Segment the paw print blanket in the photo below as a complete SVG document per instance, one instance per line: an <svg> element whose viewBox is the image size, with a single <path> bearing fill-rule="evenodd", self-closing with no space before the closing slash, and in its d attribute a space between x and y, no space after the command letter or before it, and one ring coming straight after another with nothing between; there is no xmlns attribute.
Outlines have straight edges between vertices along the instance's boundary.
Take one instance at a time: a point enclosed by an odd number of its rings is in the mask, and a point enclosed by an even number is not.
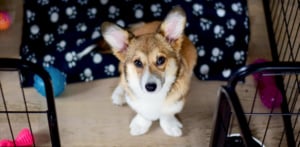
<svg viewBox="0 0 300 147"><path fill-rule="evenodd" d="M162 20L173 6L179 5L187 12L187 24L185 32L188 37L196 45L198 56L198 61L194 71L196 76L202 80L226 80L238 68L245 64L247 52L249 36L249 24L246 0L150 0L60 0L24 0L24 7L22 43L20 49L20 55L22 59L44 66L52 66L63 72L67 77L67 83L93 80L98 79L118 76L118 60L111 54L102 54L93 49L84 56L79 56L81 52L89 46L98 42L101 37L100 24L105 21L109 21L114 22L123 27L127 27L131 24L143 21L144 22L156 20ZM24 85L32 85L32 75L27 73L24 77Z"/></svg>

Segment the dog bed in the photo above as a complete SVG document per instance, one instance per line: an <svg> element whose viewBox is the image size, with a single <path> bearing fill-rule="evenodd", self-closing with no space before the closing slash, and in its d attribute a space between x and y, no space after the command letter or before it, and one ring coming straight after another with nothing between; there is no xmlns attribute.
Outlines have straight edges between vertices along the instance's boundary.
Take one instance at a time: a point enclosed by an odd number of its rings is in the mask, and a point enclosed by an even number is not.
<svg viewBox="0 0 300 147"><path fill-rule="evenodd" d="M23 32L20 53L21 58L44 66L52 66L63 72L67 77L67 83L93 80L103 78L115 77L119 75L117 67L119 61L111 54L102 54L94 50L81 57L78 56L85 48L98 42L101 37L100 24L105 21L109 21L114 22L123 27L128 27L128 25L142 21L162 20L173 6L180 5L186 12L188 21L185 32L188 37L196 46L198 53L198 61L194 71L196 76L202 80L225 80L238 68L245 64L248 46L249 34L249 24L246 0L230 0L226 1L210 0L200 0L196 1L188 0L153 0L149 1L143 0L74 0L24 0ZM24 75L24 85L32 85L32 75Z"/></svg>

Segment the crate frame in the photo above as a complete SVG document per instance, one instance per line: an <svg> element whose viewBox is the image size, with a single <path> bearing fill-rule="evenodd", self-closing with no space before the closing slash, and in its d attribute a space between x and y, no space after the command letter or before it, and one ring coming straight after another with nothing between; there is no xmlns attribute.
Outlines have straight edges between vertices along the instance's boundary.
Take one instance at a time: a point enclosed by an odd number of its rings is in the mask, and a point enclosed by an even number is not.
<svg viewBox="0 0 300 147"><path fill-rule="evenodd" d="M221 87L219 95L219 99L217 111L215 113L214 118L214 122L211 139L210 146L215 147L224 147L228 138L228 133L230 129L231 118L233 114L236 116L239 127L242 137L240 138L245 145L245 146L252 147L261 146L251 137L253 137L245 115L246 114L241 104L238 96L236 92L236 87L238 82L251 74L264 71L265 72L273 73L277 75L280 74L300 74L300 62L295 63L285 62L276 63L271 62L267 63L256 64L247 66L237 71L230 79L226 85ZM291 121L291 115L295 115L288 110L286 98L284 94L283 96L283 101L281 106L283 122L284 122L285 128L286 137L288 145L292 147L296 145L294 138L293 129ZM277 79L278 83L283 79ZM284 92L282 88L280 88L282 93ZM272 114L265 113L270 116L274 114Z"/></svg>
<svg viewBox="0 0 300 147"><path fill-rule="evenodd" d="M15 135L12 130L13 127L10 120L9 114L26 114L28 126L31 133L32 134L33 133L31 124L29 116L29 114L43 114L47 115L47 119L49 130L50 139L52 146L59 147L60 147L60 141L59 132L56 113L54 96L53 91L51 79L47 71L46 71L41 67L33 63L19 59L9 58L0 58L0 71L15 71L19 72L20 81L23 103L24 101L25 110L19 111L12 111L8 110L8 109L5 102L5 96L2 90L2 85L0 80L0 86L2 101L4 105L4 111L0 111L0 114L5 114L6 116L9 127L11 138L15 138ZM35 74L39 76L44 83L45 87L45 96L46 100L47 110L36 111L28 110L26 99L22 85L21 80L21 76L22 72L30 72ZM33 146L36 146L35 140ZM15 141L13 141L14 143L15 145Z"/></svg>
<svg viewBox="0 0 300 147"><path fill-rule="evenodd" d="M248 65L241 68L235 73L232 75L227 84L221 87L218 96L219 100L214 117L214 123L210 143L210 147L218 147L231 146L228 142L234 141L238 143L232 146L244 146L251 147L262 146L265 140L266 132L264 133L262 144L258 143L256 139L254 139L250 128L250 124L245 115L257 115L251 112L246 114L236 90L237 83L245 80L246 77L256 73L266 72L275 75L276 85L282 94L283 100L280 107L281 113L273 113L273 109L271 109L270 113L265 113L264 115L268 116L268 123L273 115L278 115L282 117L284 127L278 147L279 145L280 147L284 137L288 147L300 146L299 136L300 131L294 135L294 127L299 120L300 112L296 112L289 108L291 98L287 98L287 91L285 86L289 86L292 83L289 78L288 82L284 81L284 77L288 75L296 75L297 77L293 87L294 91L299 91L300 81L298 77L300 73L300 64L299 60L300 52L300 20L298 19L300 11L300 0L262 0L266 20L267 30L272 56L272 62ZM233 116L237 119L237 124L240 131L240 137L233 138L229 136ZM295 118L295 122L293 127L292 118L293 115Z"/></svg>

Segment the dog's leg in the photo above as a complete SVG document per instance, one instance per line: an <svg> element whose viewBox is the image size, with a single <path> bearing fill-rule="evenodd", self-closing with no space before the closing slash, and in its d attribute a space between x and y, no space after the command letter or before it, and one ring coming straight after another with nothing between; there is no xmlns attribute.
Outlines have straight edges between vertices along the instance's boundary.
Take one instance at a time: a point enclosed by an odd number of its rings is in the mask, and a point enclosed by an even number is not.
<svg viewBox="0 0 300 147"><path fill-rule="evenodd" d="M125 97L124 96L125 92L122 86L120 85L122 84L118 84L118 85L115 89L112 95L112 103L116 105L122 105L126 103Z"/></svg>
<svg viewBox="0 0 300 147"><path fill-rule="evenodd" d="M152 124L152 121L148 120L141 116L142 115L137 114L132 120L130 124L130 131L131 135L135 136L145 134L149 129Z"/></svg>
<svg viewBox="0 0 300 147"><path fill-rule="evenodd" d="M182 135L182 129L181 131L182 125L178 119L173 115L162 115L164 116L160 117L160 125L161 127L167 135L171 136L178 137Z"/></svg>

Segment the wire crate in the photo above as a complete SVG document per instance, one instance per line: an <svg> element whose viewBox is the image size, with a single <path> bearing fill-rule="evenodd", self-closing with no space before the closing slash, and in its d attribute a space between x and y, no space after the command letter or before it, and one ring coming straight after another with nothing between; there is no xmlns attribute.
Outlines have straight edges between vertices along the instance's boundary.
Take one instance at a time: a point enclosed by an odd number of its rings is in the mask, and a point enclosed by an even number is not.
<svg viewBox="0 0 300 147"><path fill-rule="evenodd" d="M210 146L215 147L232 147L236 146L241 147L245 146L249 147L262 146L267 146L300 147L300 90L299 92L300 84L300 59L299 55L300 47L300 35L299 31L300 27L300 0L263 0L267 27L273 61L264 63L255 64L243 67L232 76L226 85L221 87L219 93L219 102L215 116L211 139ZM263 77L271 77L275 79L276 86L280 92L282 99L281 106L268 108L263 105L260 99L262 95L259 92L258 81L254 81L253 74L259 74ZM245 82L242 84L238 84L240 80Z"/></svg>
<svg viewBox="0 0 300 147"><path fill-rule="evenodd" d="M215 116L215 123L211 140L211 146L247 146L251 147L260 146L289 146L293 147L300 144L300 119L299 121L300 112L299 83L293 82L299 78L300 70L300 62L295 63L287 62L274 63L273 61L268 63L265 63L250 65L240 69L232 76L227 85L222 87L220 91L218 109ZM263 71L268 74L262 74L262 76L273 76L276 80L277 86L283 96L283 100L279 108L272 107L271 109L267 108L261 103L258 88L254 86L253 80L250 75L254 73L260 73ZM237 84L241 79L245 79L246 84L241 85ZM289 83L287 86L281 85L282 81L285 83Z"/></svg>
<svg viewBox="0 0 300 147"><path fill-rule="evenodd" d="M0 140L9 140L13 142L14 146L19 146L16 142L19 133L23 128L27 128L30 132L33 137L33 146L38 146L42 145L60 147L60 141L57 120L56 115L55 104L51 82L50 78L47 72L41 67L29 62L16 59L0 58ZM33 89L27 89L22 86L22 74L27 72L32 73L40 76L45 85L46 96L43 98L37 94L37 92Z"/></svg>

